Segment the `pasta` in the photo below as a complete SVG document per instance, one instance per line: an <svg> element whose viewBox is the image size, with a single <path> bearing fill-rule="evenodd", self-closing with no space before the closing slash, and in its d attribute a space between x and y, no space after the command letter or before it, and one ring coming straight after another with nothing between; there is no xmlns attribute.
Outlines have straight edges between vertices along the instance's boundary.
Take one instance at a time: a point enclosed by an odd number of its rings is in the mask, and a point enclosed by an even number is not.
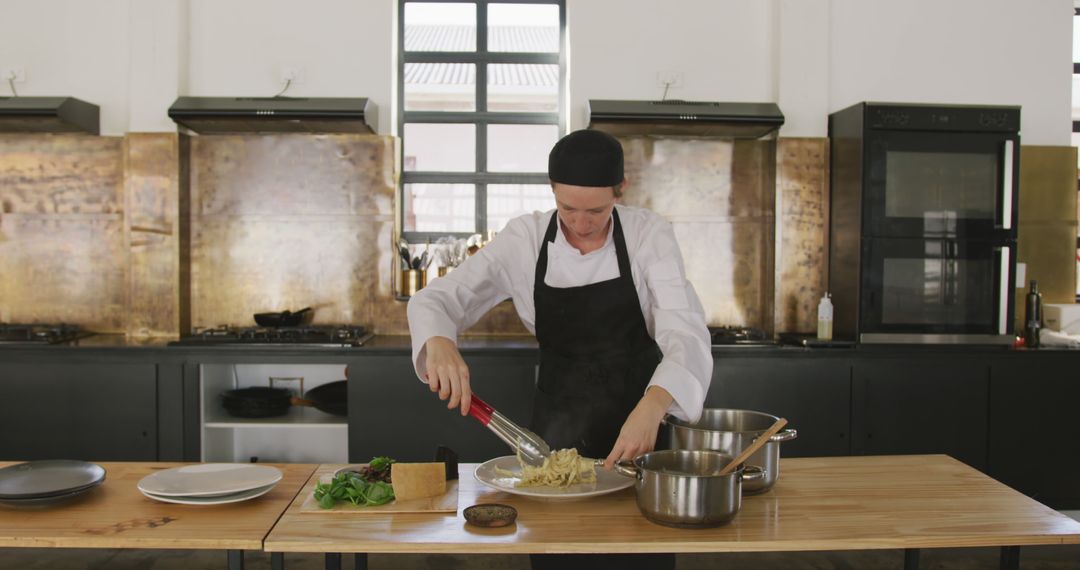
<svg viewBox="0 0 1080 570"><path fill-rule="evenodd" d="M515 483L515 487L543 486L556 487L565 487L579 483L591 483L596 481L596 476L594 460L580 457L576 449L571 448L554 451L545 459L543 465L539 467L529 465L522 461L519 454L518 458L522 468L520 480Z"/></svg>

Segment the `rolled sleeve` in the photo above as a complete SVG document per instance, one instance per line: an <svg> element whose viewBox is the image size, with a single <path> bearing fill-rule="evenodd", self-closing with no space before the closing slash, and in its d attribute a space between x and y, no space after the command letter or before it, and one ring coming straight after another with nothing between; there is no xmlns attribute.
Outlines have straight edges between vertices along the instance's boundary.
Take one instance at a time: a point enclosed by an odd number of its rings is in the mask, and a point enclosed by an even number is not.
<svg viewBox="0 0 1080 570"><path fill-rule="evenodd" d="M664 388L674 398L669 413L681 420L695 422L700 418L712 378L713 362L709 334L706 326L704 309L696 292L686 277L680 250L670 225L657 220L643 232L642 246L638 252L644 278L645 287L638 290L648 301L643 300L643 310L663 357L649 384Z"/></svg>

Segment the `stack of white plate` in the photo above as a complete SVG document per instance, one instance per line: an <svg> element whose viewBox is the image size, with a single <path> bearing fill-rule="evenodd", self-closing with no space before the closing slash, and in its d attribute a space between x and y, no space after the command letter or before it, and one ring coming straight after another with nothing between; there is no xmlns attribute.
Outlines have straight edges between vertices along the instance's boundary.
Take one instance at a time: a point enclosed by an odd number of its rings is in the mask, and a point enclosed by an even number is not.
<svg viewBox="0 0 1080 570"><path fill-rule="evenodd" d="M138 490L151 499L165 502L194 505L214 505L232 503L253 499L270 491L282 478L282 472L275 467L245 463L211 463L176 467L155 472L141 479L138 484Z"/></svg>
<svg viewBox="0 0 1080 570"><path fill-rule="evenodd" d="M97 464L73 460L42 460L16 464L0 469L0 503L12 506L38 506L58 503L80 496L101 484L105 479L105 469Z"/></svg>

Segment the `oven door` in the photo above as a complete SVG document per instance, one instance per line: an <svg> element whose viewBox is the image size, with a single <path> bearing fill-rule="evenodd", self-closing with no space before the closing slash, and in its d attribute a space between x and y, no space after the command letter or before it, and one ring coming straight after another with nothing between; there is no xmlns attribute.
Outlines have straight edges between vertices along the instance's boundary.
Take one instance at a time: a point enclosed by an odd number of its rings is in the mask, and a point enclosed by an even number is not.
<svg viewBox="0 0 1080 570"><path fill-rule="evenodd" d="M859 341L866 343L946 343L969 344L1012 344L1015 340L1012 325L1015 242L1005 241L930 239L879 239L865 239L863 246L864 262L860 306Z"/></svg>
<svg viewBox="0 0 1080 570"><path fill-rule="evenodd" d="M999 133L913 132L907 131L871 131L866 140L866 185L863 195L866 219L864 235L888 237L952 237L982 239L1015 239L1019 149L1018 136Z"/></svg>

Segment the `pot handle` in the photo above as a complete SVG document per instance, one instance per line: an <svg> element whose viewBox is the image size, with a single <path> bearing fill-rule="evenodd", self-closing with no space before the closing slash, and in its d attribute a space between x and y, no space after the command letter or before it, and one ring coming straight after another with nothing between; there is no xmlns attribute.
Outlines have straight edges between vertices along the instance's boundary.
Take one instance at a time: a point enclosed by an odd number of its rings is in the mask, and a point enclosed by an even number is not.
<svg viewBox="0 0 1080 570"><path fill-rule="evenodd" d="M784 442L792 440L797 438L797 430L788 428L774 435L770 438L770 442Z"/></svg>
<svg viewBox="0 0 1080 570"><path fill-rule="evenodd" d="M631 460L620 460L614 464L614 470L621 475L634 478L641 481L642 476L641 471L635 466Z"/></svg>
<svg viewBox="0 0 1080 570"><path fill-rule="evenodd" d="M751 481L749 482L764 480L767 475L762 467L753 465L744 465L740 479L744 482Z"/></svg>

